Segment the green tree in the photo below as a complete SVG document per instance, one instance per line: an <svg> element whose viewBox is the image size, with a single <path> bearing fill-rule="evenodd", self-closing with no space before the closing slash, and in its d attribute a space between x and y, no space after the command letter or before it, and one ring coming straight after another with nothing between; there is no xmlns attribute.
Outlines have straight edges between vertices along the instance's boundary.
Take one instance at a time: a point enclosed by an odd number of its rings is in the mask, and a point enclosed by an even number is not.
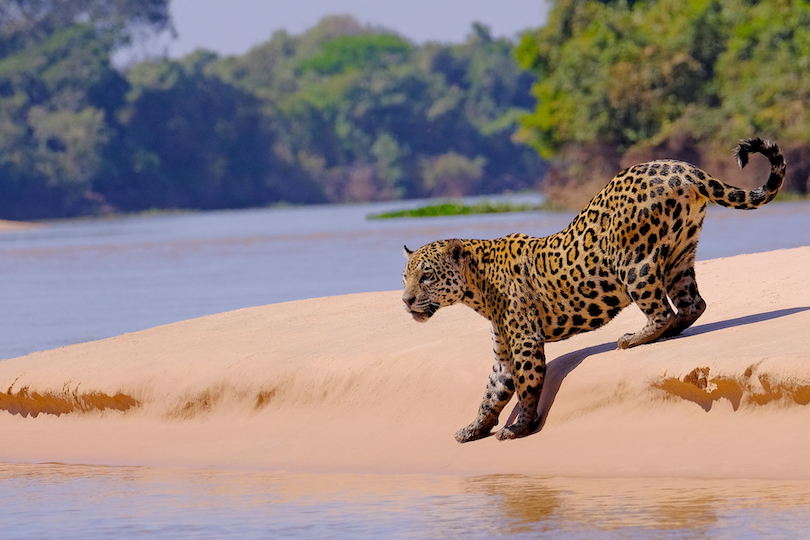
<svg viewBox="0 0 810 540"><path fill-rule="evenodd" d="M768 133L777 138L787 152L787 158L790 165L785 188L807 193L810 189L810 3L803 1L780 1L755 3L734 28L726 50L717 62L717 84L722 101L722 117L716 133L722 138L730 140L747 136L751 133Z"/></svg>
<svg viewBox="0 0 810 540"><path fill-rule="evenodd" d="M116 207L126 210L179 207L208 209L252 206L285 200L314 202L320 199L317 190L307 183L295 185L295 171L287 170L272 159L273 137L257 98L207 73L206 69L217 57L199 51L180 62L168 61L141 64L130 73L131 90L125 116L124 154L130 158L129 166L117 176L98 183L99 189Z"/></svg>
<svg viewBox="0 0 810 540"><path fill-rule="evenodd" d="M313 70L321 74L332 75L354 69L365 69L372 65L378 65L387 62L400 62L411 53L412 47L408 42L396 36L388 34L368 34L364 35L345 35L337 37L322 44L319 54L301 62L298 67L301 71Z"/></svg>
<svg viewBox="0 0 810 540"><path fill-rule="evenodd" d="M30 212L40 215L67 215L86 212L96 203L85 195L92 191L92 183L102 164L104 151L111 134L110 120L118 103L123 102L123 81L110 65L108 44L98 38L89 25L74 25L50 35L48 39L0 60L0 165L4 173L0 180L0 191L3 195L0 210L6 216L17 217Z"/></svg>
<svg viewBox="0 0 810 540"><path fill-rule="evenodd" d="M109 151L119 128L115 113L123 103L127 88L126 81L110 64L110 55L115 48L129 42L135 32L161 31L170 27L166 0L0 0L0 215L11 218L50 217L82 214L98 210L103 201L93 190L95 180L108 167Z"/></svg>
<svg viewBox="0 0 810 540"><path fill-rule="evenodd" d="M433 158L424 160L423 167L424 186L431 196L448 196L455 197L476 191L477 186L483 175L485 159L479 156L472 160L454 152L450 152Z"/></svg>
<svg viewBox="0 0 810 540"><path fill-rule="evenodd" d="M805 150L810 130L806 113L808 100L803 67L808 61L809 2L785 0L758 2L746 0L658 0L654 2L556 0L545 27L525 34L516 50L516 59L539 78L531 90L538 102L533 112L523 117L520 137L555 164L546 184L554 193L583 192L572 204L579 206L604 184L618 168L643 160L665 157L686 159L711 168L728 162L726 149L739 138L758 134L777 138L788 150L788 158L794 165L789 172L787 185L805 190L810 166L810 152Z"/></svg>
<svg viewBox="0 0 810 540"><path fill-rule="evenodd" d="M172 31L171 22L167 0L0 0L0 56L4 56L32 42L46 41L52 34L75 24L90 24L96 33L114 39L118 46L132 41L134 35L140 32L161 32L165 30Z"/></svg>
<svg viewBox="0 0 810 540"><path fill-rule="evenodd" d="M6 217L41 217L118 210L177 207L210 208L255 206L282 201L297 203L418 197L441 193L474 194L533 187L543 173L544 163L531 148L515 141L518 118L534 106L528 91L535 77L519 70L512 56L513 42L493 38L486 26L475 24L464 44L417 46L392 33L363 26L350 17L328 17L301 36L280 32L245 55L221 58L201 50L178 61L148 60L121 74L110 65L111 53L140 35L144 28L155 33L171 29L166 0L0 0L0 117L0 211Z"/></svg>
<svg viewBox="0 0 810 540"><path fill-rule="evenodd" d="M480 182L465 183L466 194L532 187L542 175L543 163L531 149L513 140L519 116L534 105L528 91L535 77L519 69L511 55L514 44L506 40L494 40L485 26L476 24L464 44L413 46L397 36L363 27L348 17L326 19L300 37L277 32L270 41L240 57L221 59L213 69L221 78L261 98L267 108L280 112L275 143L276 154L306 171L319 184L330 201L427 196L434 190L425 184L423 164L450 151L471 161L483 155L484 168Z"/></svg>
<svg viewBox="0 0 810 540"><path fill-rule="evenodd" d="M718 0L683 1L665 0L651 3L601 2L577 0L564 0L556 3L547 26L536 33L525 34L516 55L525 68L535 70L541 78L532 90L539 103L535 111L524 118L525 136L544 156L551 156L568 143L609 145L621 152L650 139L682 116L689 105L713 106L719 102L713 82L715 60L725 48L728 31L728 17Z"/></svg>

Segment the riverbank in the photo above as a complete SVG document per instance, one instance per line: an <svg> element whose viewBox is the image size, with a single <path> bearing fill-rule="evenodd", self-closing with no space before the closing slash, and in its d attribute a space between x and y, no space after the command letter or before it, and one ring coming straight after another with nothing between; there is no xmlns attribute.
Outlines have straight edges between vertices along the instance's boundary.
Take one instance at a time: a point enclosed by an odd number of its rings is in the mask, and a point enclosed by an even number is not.
<svg viewBox="0 0 810 540"><path fill-rule="evenodd" d="M10 231L26 230L31 229L40 228L44 226L44 225L38 223L30 222L16 221L8 220L4 220L0 219L0 233Z"/></svg>
<svg viewBox="0 0 810 540"><path fill-rule="evenodd" d="M542 431L525 439L501 442L491 438L463 445L454 442L453 432L473 420L492 363L487 322L463 306L442 309L428 324L415 324L400 307L399 291L320 298L238 310L34 354L0 362L0 427L7 442L0 449L0 461L207 467L274 470L472 475L517 473L552 476L810 479L810 467L805 456L810 437L806 429L810 400L810 359L806 330L810 324L810 247L698 262L698 281L709 306L703 317L680 338L623 351L615 350L615 340L643 325L643 315L632 306L603 329L547 346L548 378L542 400L548 418Z"/></svg>

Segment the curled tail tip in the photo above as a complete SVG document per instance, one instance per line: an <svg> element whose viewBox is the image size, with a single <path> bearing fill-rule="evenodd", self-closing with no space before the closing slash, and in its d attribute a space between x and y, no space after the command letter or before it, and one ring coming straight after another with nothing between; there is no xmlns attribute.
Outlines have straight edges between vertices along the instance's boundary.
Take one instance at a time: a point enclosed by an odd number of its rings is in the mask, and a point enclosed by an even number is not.
<svg viewBox="0 0 810 540"><path fill-rule="evenodd" d="M757 137L742 139L735 151L735 155L740 168L744 168L748 162L748 155L751 153L760 153L766 156L770 160L776 156L781 156L781 152L776 144L768 139L764 139Z"/></svg>

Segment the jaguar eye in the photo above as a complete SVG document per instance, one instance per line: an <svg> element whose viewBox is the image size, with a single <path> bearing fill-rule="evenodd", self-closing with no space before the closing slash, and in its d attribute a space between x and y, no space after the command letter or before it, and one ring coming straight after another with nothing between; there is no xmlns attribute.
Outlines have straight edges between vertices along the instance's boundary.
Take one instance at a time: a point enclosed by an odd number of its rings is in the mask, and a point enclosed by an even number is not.
<svg viewBox="0 0 810 540"><path fill-rule="evenodd" d="M420 282L422 282L426 283L432 281L434 275L430 272L426 272L420 277Z"/></svg>

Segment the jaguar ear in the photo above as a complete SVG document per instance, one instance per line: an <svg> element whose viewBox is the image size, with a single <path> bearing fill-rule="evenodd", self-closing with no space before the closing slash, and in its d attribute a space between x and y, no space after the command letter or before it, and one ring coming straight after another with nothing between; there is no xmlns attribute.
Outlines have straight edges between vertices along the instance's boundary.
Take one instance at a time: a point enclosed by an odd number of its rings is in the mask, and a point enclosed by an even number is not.
<svg viewBox="0 0 810 540"><path fill-rule="evenodd" d="M446 252L455 262L459 262L464 253L464 247L462 241L458 239L449 240L446 248Z"/></svg>
<svg viewBox="0 0 810 540"><path fill-rule="evenodd" d="M415 251L409 250L405 244L404 247L404 253L406 257L406 258L410 258L410 257L414 252Z"/></svg>

